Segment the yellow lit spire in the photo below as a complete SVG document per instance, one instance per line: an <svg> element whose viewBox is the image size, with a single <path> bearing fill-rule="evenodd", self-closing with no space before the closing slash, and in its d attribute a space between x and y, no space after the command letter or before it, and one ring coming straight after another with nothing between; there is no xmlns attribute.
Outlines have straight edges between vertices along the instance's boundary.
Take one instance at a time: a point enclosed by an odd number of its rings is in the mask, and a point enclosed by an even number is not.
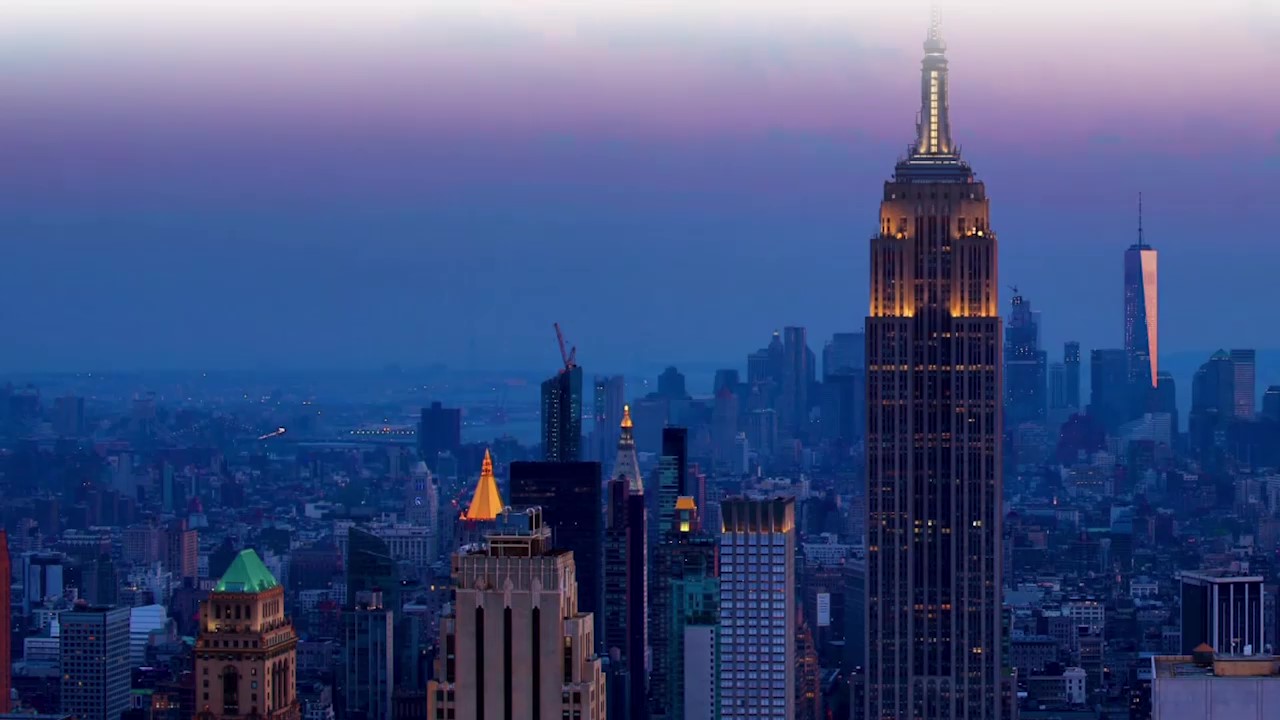
<svg viewBox="0 0 1280 720"><path fill-rule="evenodd" d="M621 422L621 428L631 429L633 425L630 413L629 405L624 405L624 414L623 418Z"/></svg>
<svg viewBox="0 0 1280 720"><path fill-rule="evenodd" d="M482 471L470 504L463 518L470 521L493 521L502 511L504 506L500 497L493 470L493 464L490 453L487 449L482 465Z"/></svg>

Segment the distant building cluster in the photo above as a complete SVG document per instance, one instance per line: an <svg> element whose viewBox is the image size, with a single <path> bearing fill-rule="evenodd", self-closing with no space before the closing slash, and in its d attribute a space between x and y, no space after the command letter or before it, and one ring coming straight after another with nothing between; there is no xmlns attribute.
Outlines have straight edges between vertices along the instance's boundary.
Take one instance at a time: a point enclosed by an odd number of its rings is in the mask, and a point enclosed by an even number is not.
<svg viewBox="0 0 1280 720"><path fill-rule="evenodd" d="M1254 349L1219 349L1189 378L1190 402L1179 406L1173 374L1161 365L1158 255L1138 219L1137 242L1115 258L1124 331L1115 348L1045 347L1042 312L1026 287L999 306L998 247L986 189L951 137L947 48L936 15L924 45L916 137L883 186L877 230L870 242L869 308L861 325L814 343L803 325L781 327L740 363L694 384L675 366L646 379L586 371L556 325L561 355L554 372L496 374L438 369L361 374L177 373L15 376L0 389L0 596L0 718L135 720L928 720L1280 718L1280 385L1258 390L1266 371Z"/></svg>

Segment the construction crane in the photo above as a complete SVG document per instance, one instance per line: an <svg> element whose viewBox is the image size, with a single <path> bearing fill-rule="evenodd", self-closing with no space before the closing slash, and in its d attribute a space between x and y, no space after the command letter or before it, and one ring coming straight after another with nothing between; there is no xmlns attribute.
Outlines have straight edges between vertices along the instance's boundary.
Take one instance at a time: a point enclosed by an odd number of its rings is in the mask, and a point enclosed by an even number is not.
<svg viewBox="0 0 1280 720"><path fill-rule="evenodd" d="M576 345L566 352L566 345L561 327L558 322L553 324L555 330L560 352L564 366L563 372L568 372L577 367L576 362Z"/></svg>

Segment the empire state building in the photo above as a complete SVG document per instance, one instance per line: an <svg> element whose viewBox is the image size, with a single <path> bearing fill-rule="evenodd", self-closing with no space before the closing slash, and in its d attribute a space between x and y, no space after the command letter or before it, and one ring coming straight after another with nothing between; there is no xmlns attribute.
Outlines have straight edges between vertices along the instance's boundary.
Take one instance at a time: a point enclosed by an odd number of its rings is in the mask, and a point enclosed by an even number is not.
<svg viewBox="0 0 1280 720"><path fill-rule="evenodd" d="M921 81L921 107L916 141L884 187L878 234L871 241L870 313L866 321L867 363L867 661L865 717L876 720L940 719L999 720L1001 716L1001 429L1002 425L1001 322L997 307L997 241L989 223L989 204L984 188L952 140L948 112L948 63L936 9L926 42Z"/></svg>

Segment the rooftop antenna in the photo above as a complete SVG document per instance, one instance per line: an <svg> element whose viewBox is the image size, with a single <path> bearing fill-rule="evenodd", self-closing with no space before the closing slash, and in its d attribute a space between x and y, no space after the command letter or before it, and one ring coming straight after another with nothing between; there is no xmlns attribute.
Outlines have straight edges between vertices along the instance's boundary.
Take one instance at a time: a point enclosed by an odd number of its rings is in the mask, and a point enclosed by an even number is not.
<svg viewBox="0 0 1280 720"><path fill-rule="evenodd" d="M1141 191L1139 194L1138 223L1138 247L1141 248L1145 247L1143 225L1143 195Z"/></svg>

